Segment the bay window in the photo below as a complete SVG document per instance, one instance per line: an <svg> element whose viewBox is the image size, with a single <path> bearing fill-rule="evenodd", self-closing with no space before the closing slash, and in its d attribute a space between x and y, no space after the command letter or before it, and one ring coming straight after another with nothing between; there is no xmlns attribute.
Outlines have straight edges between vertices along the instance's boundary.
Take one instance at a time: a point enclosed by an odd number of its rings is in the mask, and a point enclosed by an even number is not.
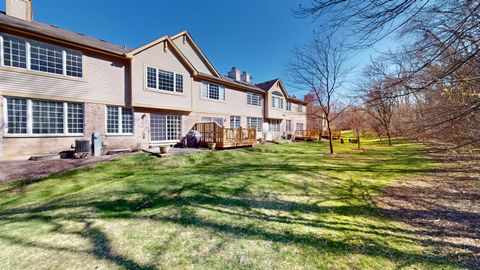
<svg viewBox="0 0 480 270"><path fill-rule="evenodd" d="M48 135L82 135L84 132L84 105L79 103L60 102L56 101L36 100L11 97L6 97L4 100L4 105L6 108L6 134L11 135L31 135L35 136Z"/></svg>

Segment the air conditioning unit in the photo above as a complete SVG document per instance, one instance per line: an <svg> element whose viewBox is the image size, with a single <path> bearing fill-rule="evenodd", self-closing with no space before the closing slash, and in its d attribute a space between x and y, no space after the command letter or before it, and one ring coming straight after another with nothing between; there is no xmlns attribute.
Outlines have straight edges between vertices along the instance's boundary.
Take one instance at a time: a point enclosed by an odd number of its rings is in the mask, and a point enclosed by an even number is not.
<svg viewBox="0 0 480 270"><path fill-rule="evenodd" d="M91 150L90 149L90 141L88 140L76 140L75 143L75 157L78 158L84 158L90 155Z"/></svg>

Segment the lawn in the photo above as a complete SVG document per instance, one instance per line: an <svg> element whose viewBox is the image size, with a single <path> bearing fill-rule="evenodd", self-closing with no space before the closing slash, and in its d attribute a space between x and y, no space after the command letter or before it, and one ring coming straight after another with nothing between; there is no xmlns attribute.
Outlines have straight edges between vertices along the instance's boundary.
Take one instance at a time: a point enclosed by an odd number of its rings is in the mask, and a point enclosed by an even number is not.
<svg viewBox="0 0 480 270"><path fill-rule="evenodd" d="M160 159L144 154L137 154L89 168L52 176L32 183L26 181L0 186L0 269L116 269L154 269L158 268L195 269L394 269L404 268L425 269L453 269L465 267L448 255L438 254L421 233L406 224L394 219L376 205L375 198L384 187L400 180L429 172L436 164L420 155L421 145L397 141L392 148L373 139L364 143L362 151L355 150L356 145L335 143L338 153L334 156L328 155L328 143L296 143L262 146L251 149L200 153L167 159Z"/></svg>

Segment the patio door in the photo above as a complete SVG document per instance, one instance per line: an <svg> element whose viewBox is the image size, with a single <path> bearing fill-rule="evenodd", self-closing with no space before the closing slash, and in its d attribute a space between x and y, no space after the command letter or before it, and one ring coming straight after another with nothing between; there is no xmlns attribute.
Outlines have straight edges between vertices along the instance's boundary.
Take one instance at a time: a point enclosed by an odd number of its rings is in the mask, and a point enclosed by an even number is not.
<svg viewBox="0 0 480 270"><path fill-rule="evenodd" d="M150 119L150 142L174 142L179 140L181 136L182 126L181 116L177 115L171 115L151 114Z"/></svg>

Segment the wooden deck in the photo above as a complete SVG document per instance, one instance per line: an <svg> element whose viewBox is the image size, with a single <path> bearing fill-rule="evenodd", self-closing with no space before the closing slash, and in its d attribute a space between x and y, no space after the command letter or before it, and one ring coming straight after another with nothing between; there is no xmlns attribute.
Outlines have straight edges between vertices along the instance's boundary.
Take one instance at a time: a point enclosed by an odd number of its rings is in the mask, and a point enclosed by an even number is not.
<svg viewBox="0 0 480 270"><path fill-rule="evenodd" d="M216 123L213 122L209 123L198 123L194 125L193 129L198 131L202 135L200 143L202 147L207 147L209 143L216 143L216 148L221 149L243 147L249 147L253 146L256 142L256 136L257 136L255 128L226 128Z"/></svg>
<svg viewBox="0 0 480 270"><path fill-rule="evenodd" d="M299 140L312 141L319 140L322 138L328 139L329 137L328 131L323 133L321 131L317 130L297 130L294 135L294 140ZM341 138L341 131L332 131L332 139L337 140Z"/></svg>

